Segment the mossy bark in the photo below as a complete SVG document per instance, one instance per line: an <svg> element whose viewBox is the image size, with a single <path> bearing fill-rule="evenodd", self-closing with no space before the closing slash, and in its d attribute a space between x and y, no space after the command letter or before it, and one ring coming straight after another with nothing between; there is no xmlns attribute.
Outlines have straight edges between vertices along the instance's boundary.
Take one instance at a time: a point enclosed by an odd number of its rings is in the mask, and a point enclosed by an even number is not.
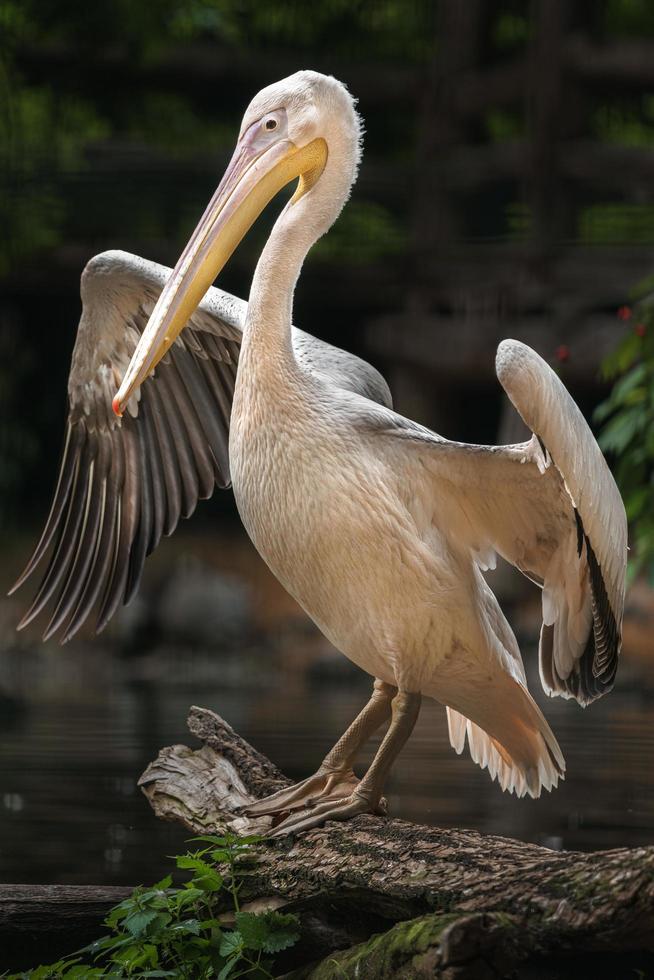
<svg viewBox="0 0 654 980"><path fill-rule="evenodd" d="M501 977L513 977L522 980L583 980L591 976L596 980L615 980L619 977L651 977L654 956L646 951L596 952L584 948L583 938L576 951L558 949L553 933L544 939L518 920L503 913L494 913L466 916L450 913L442 915L430 915L399 923L387 931L349 949L332 953L317 964L309 964L286 975L285 980L430 980L496 980Z"/></svg>

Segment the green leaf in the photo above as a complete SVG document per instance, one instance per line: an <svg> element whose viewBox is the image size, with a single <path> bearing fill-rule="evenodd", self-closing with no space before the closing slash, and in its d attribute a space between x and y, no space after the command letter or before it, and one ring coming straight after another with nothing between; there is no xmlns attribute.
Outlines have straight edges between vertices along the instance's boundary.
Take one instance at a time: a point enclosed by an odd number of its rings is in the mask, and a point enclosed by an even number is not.
<svg viewBox="0 0 654 980"><path fill-rule="evenodd" d="M217 976L217 980L227 980L227 979L237 965L238 961L238 957L230 960L224 965L220 971Z"/></svg>
<svg viewBox="0 0 654 980"><path fill-rule="evenodd" d="M106 948L109 945L113 944L114 940L113 936L108 935L99 938L80 950L82 954L87 953L94 955Z"/></svg>
<svg viewBox="0 0 654 980"><path fill-rule="evenodd" d="M213 870L212 866L198 857L190 855L182 855L176 857L176 863L178 868L184 870Z"/></svg>
<svg viewBox="0 0 654 980"><path fill-rule="evenodd" d="M239 931L233 931L223 933L221 940L219 952L221 956L227 958L235 954L240 951L243 943L243 938Z"/></svg>
<svg viewBox="0 0 654 980"><path fill-rule="evenodd" d="M113 962L129 967L138 965L139 958L141 951L140 946L132 944L122 949L112 955Z"/></svg>
<svg viewBox="0 0 654 980"><path fill-rule="evenodd" d="M136 904L139 909L145 907L155 907L160 909L166 907L169 897L167 893L159 889L152 888L142 892L139 896Z"/></svg>
<svg viewBox="0 0 654 980"><path fill-rule="evenodd" d="M595 422L600 423L604 422L616 409L611 398L608 398L599 404L595 409L593 413L593 418Z"/></svg>
<svg viewBox="0 0 654 980"><path fill-rule="evenodd" d="M152 890L164 891L172 886L172 877L169 873L160 881L152 886Z"/></svg>
<svg viewBox="0 0 654 980"><path fill-rule="evenodd" d="M210 871L200 876L194 875L193 882L196 887L204 892L216 892L222 889L223 883L223 878L219 873L212 869Z"/></svg>
<svg viewBox="0 0 654 980"><path fill-rule="evenodd" d="M640 349L640 338L633 333L629 333L615 350L602 362L602 375L606 378L612 378L625 372L631 366L638 356Z"/></svg>
<svg viewBox="0 0 654 980"><path fill-rule="evenodd" d="M296 943L300 935L300 923L298 917L292 914L279 912L275 910L265 911L262 916L265 920L270 932L263 946L263 951L272 954L288 948Z"/></svg>
<svg viewBox="0 0 654 980"><path fill-rule="evenodd" d="M157 911L153 909L143 909L143 910L135 912L124 919L124 926L133 937L140 937L146 932L147 928L157 917Z"/></svg>
<svg viewBox="0 0 654 980"><path fill-rule="evenodd" d="M627 393L647 378L648 370L648 366L644 363L640 363L622 377L615 385L611 397L611 399L617 403L621 402Z"/></svg>
<svg viewBox="0 0 654 980"><path fill-rule="evenodd" d="M200 932L200 922L196 919L188 919L173 925L170 930L171 932L176 933L180 932L192 934L198 936Z"/></svg>
<svg viewBox="0 0 654 980"><path fill-rule="evenodd" d="M202 842L212 844L219 847L229 846L232 842L232 837L224 837L209 835L202 835L190 839L191 842Z"/></svg>
<svg viewBox="0 0 654 980"><path fill-rule="evenodd" d="M235 853L230 850L223 850L218 849L210 851L210 858L217 864L229 863L231 864L235 858Z"/></svg>
<svg viewBox="0 0 654 980"><path fill-rule="evenodd" d="M152 927L149 933L153 934L166 928L172 920L172 917L170 913L165 911L159 911L152 921Z"/></svg>
<svg viewBox="0 0 654 980"><path fill-rule="evenodd" d="M202 889L197 888L191 885L191 887L181 890L177 892L169 898L169 905L177 911L181 911L186 907L193 904L205 894Z"/></svg>
<svg viewBox="0 0 654 980"><path fill-rule="evenodd" d="M133 897L120 903L112 909L111 909L104 921L106 925L113 927L117 925L124 917L132 912L137 907Z"/></svg>
<svg viewBox="0 0 654 980"><path fill-rule="evenodd" d="M601 448L619 453L623 452L631 440L643 427L647 421L646 415L637 408L632 408L621 412L610 420L601 433L598 441Z"/></svg>
<svg viewBox="0 0 654 980"><path fill-rule="evenodd" d="M200 921L200 927L202 931L218 930L218 932L222 932L222 926L219 920L215 918L208 918Z"/></svg>
<svg viewBox="0 0 654 980"><path fill-rule="evenodd" d="M235 916L236 927L241 934L244 946L249 949L254 950L263 950L266 943L271 933L271 929L265 916L261 914L246 912L237 912Z"/></svg>
<svg viewBox="0 0 654 980"><path fill-rule="evenodd" d="M159 956L157 948L152 944L148 943L143 945L137 945L133 944L112 955L112 963L121 965L128 969L130 977L132 975L135 968L140 967L155 969L159 966Z"/></svg>

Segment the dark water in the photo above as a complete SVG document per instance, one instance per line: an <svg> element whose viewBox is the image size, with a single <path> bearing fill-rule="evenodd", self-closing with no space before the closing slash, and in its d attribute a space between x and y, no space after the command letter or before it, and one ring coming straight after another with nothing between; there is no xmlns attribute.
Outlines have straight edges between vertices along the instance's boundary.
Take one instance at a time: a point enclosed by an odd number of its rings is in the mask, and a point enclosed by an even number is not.
<svg viewBox="0 0 654 980"><path fill-rule="evenodd" d="M194 739L185 732L186 708L194 703L213 708L294 778L312 771L367 698L369 681L310 631L292 632L279 630L257 643L213 654L183 650L160 650L139 658L125 658L96 643L61 649L49 646L4 651L0 671L0 690L3 694L0 746L0 880L5 882L134 883L159 878L167 856L182 850L187 832L155 820L135 783L139 775L161 746ZM448 745L444 709L427 702L412 738L394 769L387 793L392 815L444 826L463 826L521 838L554 847L591 849L654 842L654 671L626 654L616 691L584 712L573 704L540 698L566 757L569 773L563 786L536 802L507 796L465 756L457 757ZM524 652L533 664L533 649Z"/></svg>

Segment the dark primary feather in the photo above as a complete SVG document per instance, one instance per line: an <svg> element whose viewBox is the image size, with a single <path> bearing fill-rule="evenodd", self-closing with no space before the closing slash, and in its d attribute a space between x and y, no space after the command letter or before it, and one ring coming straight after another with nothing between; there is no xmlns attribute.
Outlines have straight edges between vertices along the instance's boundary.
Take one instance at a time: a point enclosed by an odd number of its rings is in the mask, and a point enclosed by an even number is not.
<svg viewBox="0 0 654 980"><path fill-rule="evenodd" d="M18 627L28 626L51 602L54 607L43 637L60 633L63 643L72 638L97 606L96 631L101 631L121 604L129 602L138 589L146 557L177 527L180 517L191 517L199 499L209 498L215 489L230 485L228 445L229 425L246 303L212 288L175 343L118 422L111 411L111 400L159 294L171 270L123 252L107 252L92 259L82 276L83 309L69 376L69 414L58 481L44 531L27 566L11 592L28 580L50 555L34 599ZM390 395L384 379L365 362L293 328L298 358L307 369L322 373L341 386L390 405Z"/></svg>
<svg viewBox="0 0 654 980"><path fill-rule="evenodd" d="M584 535L589 572L593 615L593 630L589 636L587 645L580 660L578 676L573 672L568 679L568 690L582 703L589 703L612 689L616 676L621 643L621 632L610 604L602 572L588 537Z"/></svg>
<svg viewBox="0 0 654 980"><path fill-rule="evenodd" d="M154 550L163 535L172 533L181 516L191 516L198 499L210 497L215 486L229 486L228 427L223 404L214 402L206 377L213 376L215 389L224 392L218 376L222 368L233 366L217 360L215 347L208 353L196 335L195 355L181 343L175 345L154 377L143 384L136 417L128 413L112 427L96 425L95 418L82 413L69 425L61 472L49 521L35 553L19 583L32 573L54 542L52 555L34 601L18 627L27 626L54 598L54 609L43 638L62 630L63 641L68 640L80 627L99 598L100 604L96 630L102 630L121 603L128 603L138 589L146 556ZM206 364L200 369L197 359L199 346Z"/></svg>
<svg viewBox="0 0 654 980"><path fill-rule="evenodd" d="M539 651L541 670L550 690L555 693L572 696L584 707L612 690L617 672L622 637L621 630L609 601L603 575L590 541L584 531L580 516L575 512L578 541L578 558L588 564L592 614L592 623L583 652L568 677L561 677L556 668L554 652L554 627L542 624Z"/></svg>

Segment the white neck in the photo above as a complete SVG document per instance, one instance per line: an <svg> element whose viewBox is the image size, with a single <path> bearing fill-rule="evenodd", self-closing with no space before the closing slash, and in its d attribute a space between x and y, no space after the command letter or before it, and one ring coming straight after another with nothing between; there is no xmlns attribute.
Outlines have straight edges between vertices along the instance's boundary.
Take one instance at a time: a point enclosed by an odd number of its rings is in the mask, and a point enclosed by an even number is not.
<svg viewBox="0 0 654 980"><path fill-rule="evenodd" d="M295 367L291 333L294 291L305 257L312 246L333 224L347 199L356 175L359 151L358 124L345 126L339 119L326 137L328 148L328 159L322 174L313 187L295 203L286 206L277 220L259 259L252 282L242 348L241 359L256 363L259 370L269 364L277 373L282 366ZM239 371L241 377L246 371Z"/></svg>

